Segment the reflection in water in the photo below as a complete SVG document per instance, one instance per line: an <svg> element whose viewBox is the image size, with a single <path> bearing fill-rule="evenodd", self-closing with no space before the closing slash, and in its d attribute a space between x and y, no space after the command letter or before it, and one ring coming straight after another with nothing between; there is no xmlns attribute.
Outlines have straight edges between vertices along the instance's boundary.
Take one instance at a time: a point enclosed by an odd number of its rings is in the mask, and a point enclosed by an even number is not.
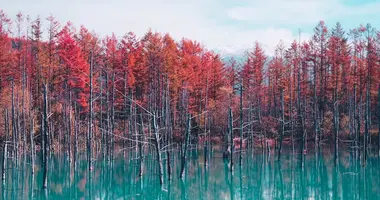
<svg viewBox="0 0 380 200"><path fill-rule="evenodd" d="M215 152L206 168L203 163L203 152L192 152L184 178L179 180L179 170L180 162L177 155L172 153L173 173L172 180L168 182L168 177L165 173L165 183L161 188L157 175L157 166L153 155L146 156L144 163L144 175L139 178L139 159L132 159L135 155L131 153L124 158L122 154L112 162L99 158L94 164L94 170L88 172L86 160L80 157L76 167L63 156L51 156L48 190L43 190L41 185L42 181L42 171L39 162L35 167L35 174L33 174L30 165L24 162L8 162L8 171L6 179L6 184L2 186L0 198L5 199L184 199L305 199L380 199L380 183L378 179L380 172L380 161L377 156L369 157L366 168L360 165L354 154L341 151L338 163L334 163L334 155L327 150L323 152L306 154L303 169L300 164L301 156L284 152L282 159L279 163L274 157L260 151L254 154L247 153L242 166L236 165L232 174L229 169L228 162L222 160L220 153Z"/></svg>

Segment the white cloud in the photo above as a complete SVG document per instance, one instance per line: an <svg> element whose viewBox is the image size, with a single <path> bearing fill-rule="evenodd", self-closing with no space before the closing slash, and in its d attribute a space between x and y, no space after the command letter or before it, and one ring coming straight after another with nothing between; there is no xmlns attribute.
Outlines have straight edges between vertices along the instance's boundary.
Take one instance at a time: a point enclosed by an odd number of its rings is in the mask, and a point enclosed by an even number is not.
<svg viewBox="0 0 380 200"><path fill-rule="evenodd" d="M299 25L307 25L311 23L315 24L318 21L324 19L331 19L349 17L358 16L366 14L377 14L380 9L380 2L375 2L353 6L348 6L343 4L343 0L269 0L263 1L257 0L253 0L244 6L238 6L228 9L227 14L231 19L243 21L248 21L257 24L288 25L292 24Z"/></svg>
<svg viewBox="0 0 380 200"><path fill-rule="evenodd" d="M152 0L113 0L109 1L95 0L68 0L64 1L40 0L13 0L9 2L0 1L0 7L13 18L19 10L28 15L29 13L33 19L39 14L43 19L52 13L63 25L68 21L72 21L76 27L83 24L87 28L96 32L101 36L108 35L113 32L118 36L122 36L127 32L132 31L141 37L150 27L153 31L168 32L177 40L185 37L199 41L209 49L213 49L227 54L239 53L253 46L256 40L261 42L268 55L273 55L275 46L281 39L286 45L298 38L298 34L293 34L291 29L279 28L278 24L285 23L295 23L300 24L312 22L313 24L327 14L320 14L320 10L328 11L326 7L330 7L335 4L339 5L337 0L330 1L326 0L292 0L288 1L270 0L266 2L256 0L249 4L247 8L237 7L229 9L223 6L223 2L215 0L194 0L190 1L180 0L164 0L160 1ZM235 23L226 24L226 20L237 20L252 21L256 24L265 25L257 27L238 27ZM308 34L303 34L302 38L308 38Z"/></svg>
<svg viewBox="0 0 380 200"><path fill-rule="evenodd" d="M257 0L243 6L234 7L228 10L228 16L235 20L250 21L256 24L289 24L295 24L299 25L311 23L314 23L319 20L324 18L326 15L326 10L330 7L337 3L337 0L291 0L285 1L281 0L277 0L257 1Z"/></svg>
<svg viewBox="0 0 380 200"><path fill-rule="evenodd" d="M289 47L293 40L298 40L298 35L294 35L291 30L279 28L269 27L270 28L257 29L242 31L236 29L230 28L223 28L223 31L220 31L220 33L214 36L210 35L210 46L218 46L218 41L222 41L227 40L221 51L227 54L233 54L235 53L240 54L246 50L250 49L254 46L254 42L257 41L261 44L266 53L271 56L274 54L274 50L279 42L282 40L285 45ZM309 34L301 33L301 41L307 40L310 36ZM211 40L211 37L215 39ZM217 43L211 43L215 41Z"/></svg>

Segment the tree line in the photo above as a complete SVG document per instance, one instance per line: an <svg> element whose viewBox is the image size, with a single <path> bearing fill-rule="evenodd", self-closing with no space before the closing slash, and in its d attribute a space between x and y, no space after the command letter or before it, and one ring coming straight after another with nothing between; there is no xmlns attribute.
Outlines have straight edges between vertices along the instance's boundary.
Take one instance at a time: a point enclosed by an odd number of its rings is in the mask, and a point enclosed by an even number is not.
<svg viewBox="0 0 380 200"><path fill-rule="evenodd" d="M0 9L0 108L3 114L0 118L0 129L5 151L3 166L5 170L8 151L16 161L31 155L32 163L36 150L40 149L42 162L46 167L50 153L64 152L68 159L76 163L78 152L86 151L90 171L94 157L101 156L112 161L117 151L134 151L139 159L140 175L143 175L143 162L147 149L155 153L161 185L163 181L163 165L167 164L169 178L171 171L171 155L174 149L179 149L181 157L181 173L183 177L188 149L203 147L205 166L215 143L221 140L230 155L231 170L233 163L232 154L239 149L241 165L243 146L271 150L271 141L275 141L276 154L280 160L283 145L289 145L293 152L298 151L303 159L311 143L317 151L323 143L333 143L336 163L339 155L339 144L348 144L365 165L367 156L376 143L380 145L380 33L368 24L345 32L339 23L329 30L322 20L315 27L313 36L307 41L296 40L287 48L281 41L277 46L273 57L268 57L258 41L247 54L243 63L233 59L227 61L220 55L206 48L196 41L188 39L175 40L168 34L162 34L149 30L139 39L132 31L119 38L114 35L101 37L82 26L78 29L70 22L62 25L53 17L31 19L19 13L13 21ZM240 138L238 146L234 144L235 138ZM46 22L46 31L41 27Z"/></svg>

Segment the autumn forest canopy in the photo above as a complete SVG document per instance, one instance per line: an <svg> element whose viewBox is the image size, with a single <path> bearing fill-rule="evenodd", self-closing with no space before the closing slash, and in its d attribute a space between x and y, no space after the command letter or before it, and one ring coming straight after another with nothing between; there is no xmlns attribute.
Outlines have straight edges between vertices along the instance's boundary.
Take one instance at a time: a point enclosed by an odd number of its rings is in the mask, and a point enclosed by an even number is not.
<svg viewBox="0 0 380 200"><path fill-rule="evenodd" d="M269 139L274 140L280 154L283 142L297 150L306 151L308 141L316 146L327 143L335 144L335 148L344 141L350 145L363 148L365 152L380 141L380 33L370 25L361 25L351 30L346 30L338 23L332 27L327 27L323 21L317 22L312 37L307 41L294 40L289 47L280 42L276 47L274 56L268 57L258 40L241 63L233 59L226 61L220 55L191 39L174 40L169 34L148 31L139 39L132 31L119 38L114 35L101 37L82 26L76 27L71 23L60 23L53 17L31 19L22 13L11 18L0 9L0 132L3 139L10 138L26 152L29 148L29 134L33 135L38 144L50 144L46 151L71 151L75 145L75 151L100 145L106 154L111 154L115 143L130 145L138 151L141 141L148 142L154 139L158 151L175 142L195 145L199 144L222 143L230 144L234 138L241 137L251 147L264 147ZM78 144L77 138L86 138L80 141L87 146Z"/></svg>

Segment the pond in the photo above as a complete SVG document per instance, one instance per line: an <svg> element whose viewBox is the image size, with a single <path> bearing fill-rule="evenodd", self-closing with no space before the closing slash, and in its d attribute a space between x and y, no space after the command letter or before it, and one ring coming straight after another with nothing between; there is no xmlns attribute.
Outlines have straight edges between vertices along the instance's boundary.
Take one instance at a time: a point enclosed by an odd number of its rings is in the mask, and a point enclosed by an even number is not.
<svg viewBox="0 0 380 200"><path fill-rule="evenodd" d="M84 155L79 159L76 168L63 156L56 155L51 157L49 168L48 185L47 191L42 189L42 173L39 162L36 163L34 176L32 175L30 163L21 160L17 165L9 159L6 183L2 188L0 196L4 199L118 199L380 199L380 161L378 156L370 156L365 167L355 158L353 153L346 151L340 153L338 165L334 165L333 150L326 149L318 153L310 153L306 155L304 167L301 167L299 155L289 152L284 152L281 161L277 161L277 157L272 154L264 153L260 150L245 153L241 168L236 161L232 174L227 163L223 161L221 153L216 151L210 156L209 165L205 168L203 152L194 150L190 152L184 179L179 179L180 161L178 153L173 154L173 173L172 180L168 181L167 173L164 174L164 185L160 186L157 174L157 164L152 156L145 157L143 177L139 178L138 161L135 154L117 155L113 162L100 158L94 161L94 169L89 173Z"/></svg>

